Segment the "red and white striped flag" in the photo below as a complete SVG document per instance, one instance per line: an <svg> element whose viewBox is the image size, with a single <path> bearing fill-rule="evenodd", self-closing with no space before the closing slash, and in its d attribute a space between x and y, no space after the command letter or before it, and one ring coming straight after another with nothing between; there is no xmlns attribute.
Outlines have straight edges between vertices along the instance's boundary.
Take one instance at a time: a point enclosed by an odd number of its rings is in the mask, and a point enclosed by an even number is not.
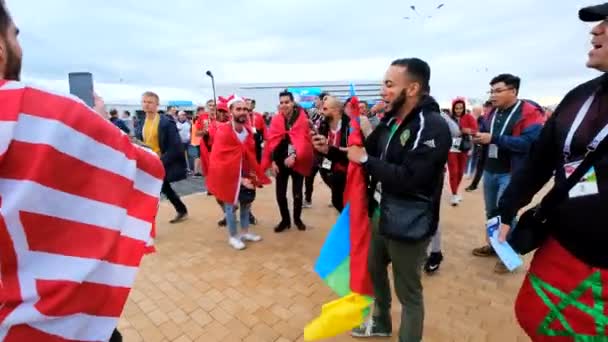
<svg viewBox="0 0 608 342"><path fill-rule="evenodd" d="M74 97L55 94L15 82L0 80L0 341L108 341L119 319L143 255L153 246L154 224L164 172L161 162L154 153L131 143L129 137Z"/></svg>

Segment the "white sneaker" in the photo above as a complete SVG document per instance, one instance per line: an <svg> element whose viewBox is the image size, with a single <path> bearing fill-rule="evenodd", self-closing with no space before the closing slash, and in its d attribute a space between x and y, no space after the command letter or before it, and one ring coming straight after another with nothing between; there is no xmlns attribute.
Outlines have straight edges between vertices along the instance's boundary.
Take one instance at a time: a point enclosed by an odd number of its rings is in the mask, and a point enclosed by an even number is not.
<svg viewBox="0 0 608 342"><path fill-rule="evenodd" d="M240 240L243 241L258 242L262 240L262 237L253 233L248 233L241 235Z"/></svg>
<svg viewBox="0 0 608 342"><path fill-rule="evenodd" d="M461 195L456 195L456 198L459 204L463 201L463 199Z"/></svg>
<svg viewBox="0 0 608 342"><path fill-rule="evenodd" d="M305 209L313 208L312 207L312 202L306 201L304 202L302 207Z"/></svg>
<svg viewBox="0 0 608 342"><path fill-rule="evenodd" d="M234 237L230 237L229 242L229 243L233 248L238 250L242 250L246 248L245 244L238 238Z"/></svg>
<svg viewBox="0 0 608 342"><path fill-rule="evenodd" d="M453 195L451 201L451 205L454 206L458 206L458 205L460 202L458 198L460 196L456 195Z"/></svg>

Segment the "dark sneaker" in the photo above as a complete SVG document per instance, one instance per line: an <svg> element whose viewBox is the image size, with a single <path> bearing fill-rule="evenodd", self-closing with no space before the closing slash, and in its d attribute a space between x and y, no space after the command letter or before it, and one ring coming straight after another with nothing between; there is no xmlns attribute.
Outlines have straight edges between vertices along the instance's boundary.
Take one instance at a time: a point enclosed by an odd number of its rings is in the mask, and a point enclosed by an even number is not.
<svg viewBox="0 0 608 342"><path fill-rule="evenodd" d="M494 272L498 274L504 274L511 273L507 268L502 262L503 261L498 260L494 268Z"/></svg>
<svg viewBox="0 0 608 342"><path fill-rule="evenodd" d="M428 274L434 274L437 270L438 272L441 263L443 259L443 256L441 252L432 252L429 256L424 266L424 271Z"/></svg>
<svg viewBox="0 0 608 342"><path fill-rule="evenodd" d="M257 225L258 222L255 216L251 213L249 215L249 223L252 225Z"/></svg>
<svg viewBox="0 0 608 342"><path fill-rule="evenodd" d="M227 224L226 218L225 217L219 221L217 222L219 223L217 223L219 227L225 227Z"/></svg>
<svg viewBox="0 0 608 342"><path fill-rule="evenodd" d="M280 233L286 230L291 228L291 224L288 222L280 222L274 229L275 233Z"/></svg>
<svg viewBox="0 0 608 342"><path fill-rule="evenodd" d="M496 256L496 252L494 250L491 246L482 246L484 247L477 248L472 251L472 253L474 256L481 257L491 257Z"/></svg>
<svg viewBox="0 0 608 342"><path fill-rule="evenodd" d="M392 327L390 319L386 320L381 320L376 317L371 317L359 327L352 330L351 335L358 338L379 337L390 337L392 334Z"/></svg>
<svg viewBox="0 0 608 342"><path fill-rule="evenodd" d="M307 227L306 226L301 220L297 220L296 219L295 224L298 230L303 231L305 231Z"/></svg>
<svg viewBox="0 0 608 342"><path fill-rule="evenodd" d="M175 216L176 217L168 222L172 224L178 223L185 220L188 216L188 213L179 213Z"/></svg>
<svg viewBox="0 0 608 342"><path fill-rule="evenodd" d="M477 187L470 186L464 189L466 190L464 191L468 192L472 192L477 190Z"/></svg>

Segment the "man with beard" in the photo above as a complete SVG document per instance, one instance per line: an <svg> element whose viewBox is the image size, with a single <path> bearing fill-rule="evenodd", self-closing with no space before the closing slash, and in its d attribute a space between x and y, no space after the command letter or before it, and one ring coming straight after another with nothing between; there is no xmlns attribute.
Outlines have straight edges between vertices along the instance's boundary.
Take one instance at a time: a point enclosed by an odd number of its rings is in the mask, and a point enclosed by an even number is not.
<svg viewBox="0 0 608 342"><path fill-rule="evenodd" d="M261 237L249 231L249 217L251 205L255 198L255 188L269 182L256 161L253 132L248 122L248 105L240 98L234 97L227 103L232 117L232 122L220 124L215 134L213 147L211 152L208 179L209 190L213 193L217 200L222 203L229 232L229 243L234 249L241 250L245 248L244 241L256 242L261 241ZM239 203L242 234L238 235L235 211L237 203Z"/></svg>
<svg viewBox="0 0 608 342"><path fill-rule="evenodd" d="M55 94L19 83L22 53L17 37L18 31L4 3L0 1L0 244L2 250L0 254L2 301L0 319L0 340L8 342L33 341L122 341L121 335L115 330L142 257L152 249L154 224L163 176L163 167L157 155L134 144L112 124L100 98L95 99L95 112L74 96Z"/></svg>
<svg viewBox="0 0 608 342"><path fill-rule="evenodd" d="M163 183L161 192L163 193L174 207L176 211L176 216L168 222L172 224L180 222L186 219L188 215L188 211L185 205L181 200L178 194L171 188L171 183L186 179L187 175L186 170L187 168L184 150L184 146L181 141L176 124L172 116L158 113L159 98L156 93L148 91L142 95L142 108L146 115L144 123L136 133L136 137L141 141L148 146L160 157L165 169L165 179Z"/></svg>
<svg viewBox="0 0 608 342"><path fill-rule="evenodd" d="M272 166L272 171L276 179L276 197L281 216L281 222L274 228L275 232L280 233L291 227L291 221L286 194L289 177L292 181L293 215L294 222L298 230L307 230L301 218L303 199L302 193L304 178L310 175L313 161L313 150L310 131L310 125L306 112L294 102L294 98L292 92L284 91L279 94L280 103L279 107L280 111L273 118L270 126L262 163L264 171Z"/></svg>
<svg viewBox="0 0 608 342"><path fill-rule="evenodd" d="M332 205L341 213L344 206L344 194L346 183L346 174L348 166L348 159L345 152L339 149L347 146L348 134L350 126L350 118L343 113L343 105L336 97L328 96L323 103L322 110L322 114L325 118L319 129L318 134L313 137L313 144L316 151L321 155L322 159L320 170L321 176L326 184L330 187L332 196Z"/></svg>
<svg viewBox="0 0 608 342"><path fill-rule="evenodd" d="M521 169L515 174L500 200L498 212L503 223L499 240L505 241L511 228L509 224L521 208L525 207L552 177L559 190L541 200L541 216L531 221L525 213L513 232L523 228L536 237L542 237L529 268L515 304L515 310L518 321L532 341L608 341L608 335L605 329L608 279L608 232L606 225L608 221L608 115L606 108L608 99L608 3L584 8L579 11L579 18L586 22L598 22L591 30L591 49L588 54L587 67L602 72L600 76L577 86L565 96L545 126ZM582 171L583 176L568 186L564 186L567 178Z"/></svg>
<svg viewBox="0 0 608 342"><path fill-rule="evenodd" d="M389 263L392 263L395 291L402 305L401 324L399 334L399 342L421 342L423 334L424 306L421 279L421 269L425 259L430 239L435 232L444 171L451 143L451 136L447 124L439 113L439 104L429 95L430 66L418 58L396 59L386 71L382 92L383 100L388 103L386 115L365 141L365 147L352 146L347 149L349 161L363 165L371 177L370 190L370 213L372 217L372 235L370 244L369 269L374 289L375 303L373 314L367 322L352 332L356 337L390 336L392 332L390 311L391 303L391 292L387 270Z"/></svg>

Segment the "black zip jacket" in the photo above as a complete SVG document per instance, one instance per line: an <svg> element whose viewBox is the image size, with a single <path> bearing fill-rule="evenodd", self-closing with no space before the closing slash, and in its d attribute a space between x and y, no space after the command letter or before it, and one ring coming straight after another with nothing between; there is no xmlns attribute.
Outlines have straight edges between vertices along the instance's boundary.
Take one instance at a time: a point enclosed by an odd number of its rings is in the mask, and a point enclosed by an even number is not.
<svg viewBox="0 0 608 342"><path fill-rule="evenodd" d="M387 148L386 143L390 134L390 125L394 119L386 116L366 140L365 147L368 154L368 160L364 166L371 177L370 190L370 215L374 210L377 204L373 198L373 192L378 182L382 182L382 192L400 198L415 198L420 195L435 200L443 186L442 179L452 141L451 135L447 124L440 114L440 108L436 101L430 96L424 96L417 107L407 115L396 131ZM428 235L434 234L436 227L432 228ZM380 156L387 150L384 159Z"/></svg>
<svg viewBox="0 0 608 342"><path fill-rule="evenodd" d="M565 179L563 149L567 135L577 114L585 101L594 93L597 93L588 113L575 133L571 145L571 161L583 158L589 143L608 122L608 75L604 75L581 85L572 90L566 95L544 127L539 138L534 144L524 166L514 174L499 203L499 213L503 222L511 222L519 210L529 204L537 192L554 176L559 183ZM565 248L575 256L584 262L595 267L608 268L608 156L603 156L594 166L598 184L599 194L566 199L546 222L551 229L551 235Z"/></svg>

